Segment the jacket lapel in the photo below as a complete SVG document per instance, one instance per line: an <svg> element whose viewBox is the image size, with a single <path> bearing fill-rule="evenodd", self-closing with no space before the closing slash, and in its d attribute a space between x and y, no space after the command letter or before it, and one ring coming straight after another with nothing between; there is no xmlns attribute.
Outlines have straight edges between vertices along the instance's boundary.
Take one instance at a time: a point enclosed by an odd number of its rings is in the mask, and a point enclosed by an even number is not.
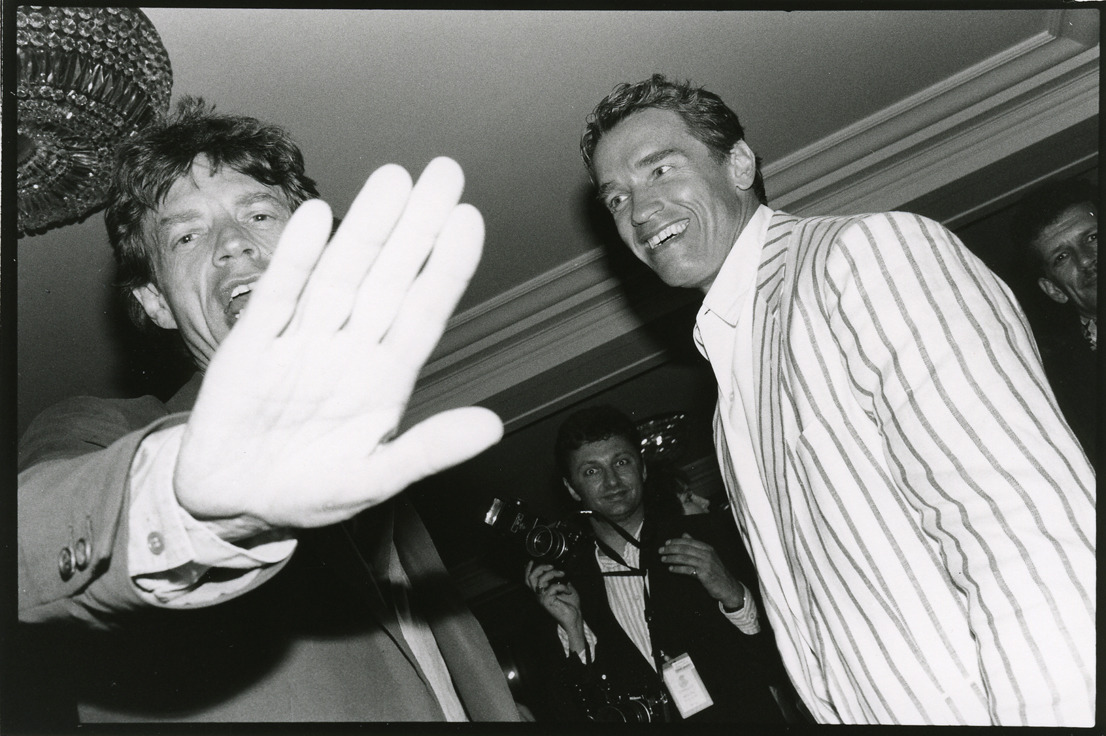
<svg viewBox="0 0 1106 736"><path fill-rule="evenodd" d="M785 213L775 213L770 223L758 271L752 321L752 349L753 383L756 393L756 414L758 426L753 429L752 435L765 489L774 507L785 513L786 504L781 504L777 491L784 487L783 479L785 450L781 404L781 351L787 317L785 307L790 296L794 265L794 230L797 218ZM787 528L789 520L781 519L783 527Z"/></svg>
<svg viewBox="0 0 1106 736"><path fill-rule="evenodd" d="M519 715L502 669L492 653L493 649L484 631L462 600L459 592L436 551L429 534L409 503L400 497L393 502L395 512L394 529L395 546L401 563L412 584L410 592L412 603L426 619L465 710L472 721L518 721Z"/></svg>

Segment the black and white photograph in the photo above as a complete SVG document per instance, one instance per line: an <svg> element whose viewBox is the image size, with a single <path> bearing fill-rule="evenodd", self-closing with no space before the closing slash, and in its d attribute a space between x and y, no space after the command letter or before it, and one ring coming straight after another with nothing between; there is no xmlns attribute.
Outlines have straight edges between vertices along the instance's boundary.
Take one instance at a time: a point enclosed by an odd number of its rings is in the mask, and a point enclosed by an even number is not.
<svg viewBox="0 0 1106 736"><path fill-rule="evenodd" d="M1096 727L1096 468L1101 447L1096 302L1101 10L1092 2L1030 4L704 7L698 9L118 7L4 5L3 374L10 444L8 617L3 621L0 729L4 734L161 732L172 724L269 724L297 732L502 727L509 733L566 733L648 722L691 733L802 732L832 725L1058 727L1065 733Z"/></svg>

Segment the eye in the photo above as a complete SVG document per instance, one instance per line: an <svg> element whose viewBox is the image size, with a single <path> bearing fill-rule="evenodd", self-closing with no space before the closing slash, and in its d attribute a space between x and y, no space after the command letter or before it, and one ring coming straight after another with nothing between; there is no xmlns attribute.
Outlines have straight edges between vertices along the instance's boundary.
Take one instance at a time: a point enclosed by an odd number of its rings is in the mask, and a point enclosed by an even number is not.
<svg viewBox="0 0 1106 736"><path fill-rule="evenodd" d="M247 219L252 223L259 224L265 224L274 222L280 219L278 212L271 210L258 210L249 214Z"/></svg>
<svg viewBox="0 0 1106 736"><path fill-rule="evenodd" d="M672 165L665 164L659 166L653 170L653 178L658 178L662 176L672 169Z"/></svg>
<svg viewBox="0 0 1106 736"><path fill-rule="evenodd" d="M1069 255L1066 251L1060 253L1055 256L1052 262L1053 266L1060 266L1068 259Z"/></svg>
<svg viewBox="0 0 1106 736"><path fill-rule="evenodd" d="M197 237L195 233L188 233L172 239L172 247L174 248L187 245L195 241Z"/></svg>
<svg viewBox="0 0 1106 736"><path fill-rule="evenodd" d="M607 199L606 204L607 208L611 213L615 213L620 209L627 199L626 195L616 195Z"/></svg>

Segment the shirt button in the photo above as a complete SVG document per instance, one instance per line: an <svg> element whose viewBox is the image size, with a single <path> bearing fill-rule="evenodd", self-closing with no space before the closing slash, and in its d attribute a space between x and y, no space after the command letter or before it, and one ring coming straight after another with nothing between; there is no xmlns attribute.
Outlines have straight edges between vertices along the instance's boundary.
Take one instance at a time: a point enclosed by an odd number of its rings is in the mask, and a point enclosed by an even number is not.
<svg viewBox="0 0 1106 736"><path fill-rule="evenodd" d="M157 532L151 532L147 538L147 543L149 551L155 555L158 555L162 553L164 549L164 541L162 535Z"/></svg>
<svg viewBox="0 0 1106 736"><path fill-rule="evenodd" d="M58 567L60 576L63 581L69 580L72 576L74 571L73 556L72 548L66 547L60 551L58 562Z"/></svg>
<svg viewBox="0 0 1106 736"><path fill-rule="evenodd" d="M89 546L87 542L84 538L80 538L76 543L74 549L74 557L75 565L78 570L84 570L87 566L89 562Z"/></svg>

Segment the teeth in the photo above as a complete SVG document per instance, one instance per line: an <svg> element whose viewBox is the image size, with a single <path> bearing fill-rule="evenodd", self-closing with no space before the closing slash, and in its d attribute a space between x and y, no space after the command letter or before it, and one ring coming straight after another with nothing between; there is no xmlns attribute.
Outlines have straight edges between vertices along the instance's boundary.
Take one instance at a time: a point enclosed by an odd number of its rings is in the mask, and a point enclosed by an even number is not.
<svg viewBox="0 0 1106 736"><path fill-rule="evenodd" d="M688 225L688 221L684 220L680 222L672 224L650 238L647 242L648 248L653 249L670 237L682 233Z"/></svg>
<svg viewBox="0 0 1106 736"><path fill-rule="evenodd" d="M233 299L243 294L248 293L252 291L251 285L247 284L242 284L237 286L233 289L229 298Z"/></svg>

